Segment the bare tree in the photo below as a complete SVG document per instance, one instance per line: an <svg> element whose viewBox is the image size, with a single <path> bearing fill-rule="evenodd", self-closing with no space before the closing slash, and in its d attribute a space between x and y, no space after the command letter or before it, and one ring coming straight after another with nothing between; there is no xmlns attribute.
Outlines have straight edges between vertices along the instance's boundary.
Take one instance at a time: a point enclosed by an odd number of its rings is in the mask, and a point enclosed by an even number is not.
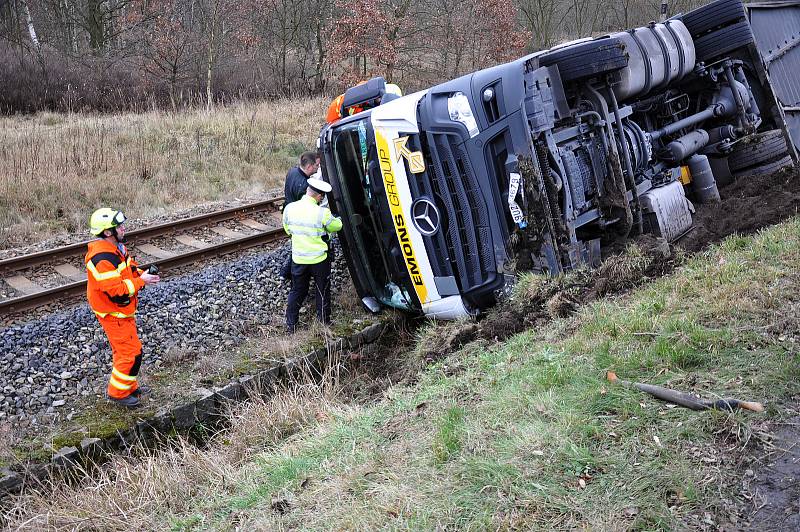
<svg viewBox="0 0 800 532"><path fill-rule="evenodd" d="M144 33L142 51L142 67L152 78L167 83L171 109L177 110L177 93L179 84L191 78L193 67L193 50L197 36L192 30L194 22L192 7L182 0L163 0L154 11L141 13L142 19L147 21L148 31Z"/></svg>
<svg viewBox="0 0 800 532"><path fill-rule="evenodd" d="M242 29L239 25L242 21L239 16L244 8L243 2L239 0L200 0L197 5L198 22L205 52L204 70L206 105L207 109L211 109L214 104L213 77L215 69L223 53L227 40L233 35L237 34Z"/></svg>
<svg viewBox="0 0 800 532"><path fill-rule="evenodd" d="M559 0L517 0L517 5L527 30L532 34L534 49L546 49L557 43L562 35L561 28L566 15Z"/></svg>
<svg viewBox="0 0 800 532"><path fill-rule="evenodd" d="M33 45L35 50L40 54L41 52L41 48L40 44L35 28L32 16L28 5L27 0L20 0L22 9L25 16L26 23L31 42Z"/></svg>

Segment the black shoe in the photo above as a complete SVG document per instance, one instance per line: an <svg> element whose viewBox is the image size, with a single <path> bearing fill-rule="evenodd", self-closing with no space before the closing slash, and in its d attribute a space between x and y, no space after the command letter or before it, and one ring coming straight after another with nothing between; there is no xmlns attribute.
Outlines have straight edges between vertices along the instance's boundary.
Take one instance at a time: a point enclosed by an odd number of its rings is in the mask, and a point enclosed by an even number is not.
<svg viewBox="0 0 800 532"><path fill-rule="evenodd" d="M286 333L289 335L293 335L296 331L296 326L291 326L287 325L286 328Z"/></svg>
<svg viewBox="0 0 800 532"><path fill-rule="evenodd" d="M151 394L152 393L152 389L148 386L144 384L140 384L136 390L131 393L132 396L137 397L137 398L142 396L143 395L147 396Z"/></svg>
<svg viewBox="0 0 800 532"><path fill-rule="evenodd" d="M138 397L137 397L132 394L128 396L121 399L114 398L110 396L107 396L108 400L113 403L127 408L136 408L142 405Z"/></svg>

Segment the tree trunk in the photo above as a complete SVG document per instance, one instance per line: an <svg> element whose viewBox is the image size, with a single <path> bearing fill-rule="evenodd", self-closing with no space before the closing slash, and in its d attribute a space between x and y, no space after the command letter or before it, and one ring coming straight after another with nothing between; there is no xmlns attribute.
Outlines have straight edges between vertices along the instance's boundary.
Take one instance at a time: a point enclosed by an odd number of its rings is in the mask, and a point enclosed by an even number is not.
<svg viewBox="0 0 800 532"><path fill-rule="evenodd" d="M73 54L77 54L78 52L77 38L74 17L74 9L72 5L70 5L69 0L64 0L64 11L65 27L69 48Z"/></svg>
<svg viewBox="0 0 800 532"><path fill-rule="evenodd" d="M38 54L41 54L41 50L40 43L37 36L34 24L30 10L28 5L27 0L21 0L21 3L25 17L28 30L31 41Z"/></svg>
<svg viewBox="0 0 800 532"><path fill-rule="evenodd" d="M212 22L211 30L209 34L209 38L207 54L206 73L206 86L207 110L211 110L213 106L212 77L215 58L214 43L216 35L215 34L215 23Z"/></svg>
<svg viewBox="0 0 800 532"><path fill-rule="evenodd" d="M105 23L103 11L104 0L89 0L87 7L87 11L86 24L90 39L89 43L91 49L99 52L103 50L105 46Z"/></svg>

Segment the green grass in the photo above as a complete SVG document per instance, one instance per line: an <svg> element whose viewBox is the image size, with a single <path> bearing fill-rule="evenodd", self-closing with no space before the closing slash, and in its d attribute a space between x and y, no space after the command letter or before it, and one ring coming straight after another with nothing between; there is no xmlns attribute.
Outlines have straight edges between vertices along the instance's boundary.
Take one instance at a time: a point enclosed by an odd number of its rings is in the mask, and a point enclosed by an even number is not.
<svg viewBox="0 0 800 532"><path fill-rule="evenodd" d="M545 330L528 330L504 343L475 351L467 348L427 369L415 386L392 388L383 402L352 417L338 419L320 434L306 434L282 449L264 454L234 496L200 501L192 512L213 517L203 526L226 528L231 510L244 511L252 523L317 528L366 528L381 526L421 529L439 526L469 529L519 527L668 529L685 526L687 515L700 510L722 512L717 486L730 495L736 487L728 470L707 466L704 448L727 450L745 442L729 438L738 431L748 431L756 416L748 413L724 414L671 408L639 392L604 382L604 370L615 369L621 377L713 394L732 395L776 404L799 390L800 359L770 326L800 293L798 278L790 273L800 269L800 222L796 219L751 238L735 237L629 296L603 300L581 309L577 316L555 322ZM292 493L295 509L280 517L262 507L276 493ZM575 333L555 341L546 339L566 323ZM299 485L307 477L323 487L308 494ZM436 334L430 328L421 333L422 339ZM398 427L387 435L385 425Z"/></svg>
<svg viewBox="0 0 800 532"><path fill-rule="evenodd" d="M434 463L441 465L457 455L462 450L463 440L465 413L463 409L457 406L452 406L447 408L438 424L432 447L432 452Z"/></svg>
<svg viewBox="0 0 800 532"><path fill-rule="evenodd" d="M757 425L764 416L781 416L780 404L799 392L800 362L796 347L800 332L800 217L750 237L735 237L685 263L673 273L625 295L606 298L580 308L577 314L520 333L501 343L475 342L424 369L413 384L390 387L377 402L343 405L328 412L323 422L287 436L280 445L267 449L238 465L221 489L202 489L176 506L151 510L146 519L170 524L174 529L428 529L603 529L673 530L695 527L694 515L708 513L715 523L723 523L731 511L724 499L736 502L741 486L736 464L739 456L758 443ZM766 414L702 412L670 407L641 392L605 381L605 371L611 369L624 379L664 385L700 393L762 401L768 407ZM429 326L419 336L423 340L452 332L452 324Z"/></svg>

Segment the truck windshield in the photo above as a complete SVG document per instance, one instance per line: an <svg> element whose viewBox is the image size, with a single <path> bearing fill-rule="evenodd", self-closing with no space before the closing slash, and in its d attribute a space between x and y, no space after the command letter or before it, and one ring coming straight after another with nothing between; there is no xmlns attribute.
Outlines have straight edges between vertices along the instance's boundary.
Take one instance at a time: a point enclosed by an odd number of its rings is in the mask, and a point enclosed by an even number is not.
<svg viewBox="0 0 800 532"><path fill-rule="evenodd" d="M401 309L412 310L412 306L407 276L395 266L394 259L385 251L397 246L394 229L390 219L383 219L381 213L389 210L379 208L378 201L386 201L376 156L374 138L367 118L337 127L333 132L332 144L337 173L342 184L342 198L357 249L367 267L365 273L369 276L368 283L375 297L385 304Z"/></svg>

